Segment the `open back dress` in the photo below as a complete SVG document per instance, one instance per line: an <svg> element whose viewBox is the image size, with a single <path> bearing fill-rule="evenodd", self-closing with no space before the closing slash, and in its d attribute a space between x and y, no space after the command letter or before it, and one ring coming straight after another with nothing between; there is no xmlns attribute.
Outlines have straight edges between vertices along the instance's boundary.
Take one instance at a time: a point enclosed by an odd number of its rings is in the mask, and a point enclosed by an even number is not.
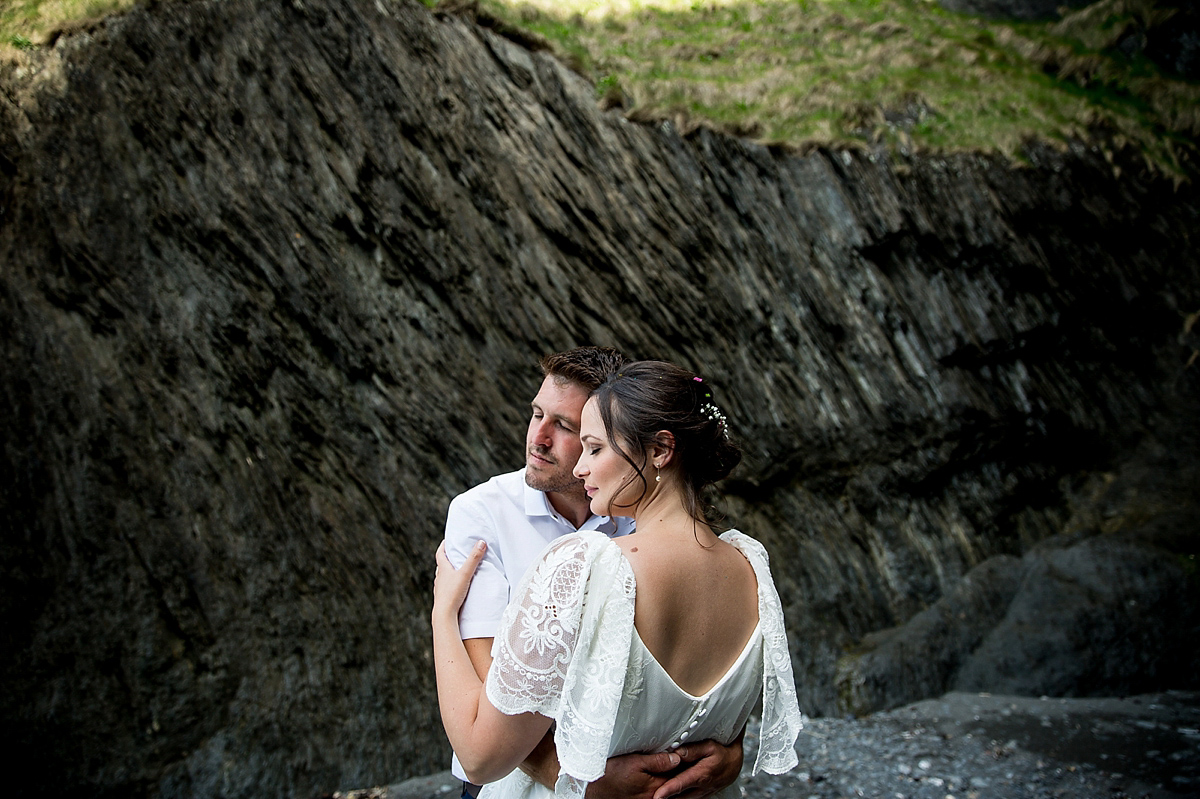
<svg viewBox="0 0 1200 799"><path fill-rule="evenodd" d="M505 714L536 712L556 720L554 736L561 772L554 792L534 782L519 769L485 787L480 799L546 799L553 796L582 798L588 782L602 777L608 757L627 753L669 751L692 741L711 739L727 745L737 738L760 696L764 705L759 748L754 771L785 772L797 763L794 746L801 724L780 601L770 574L766 551L757 541L733 529L720 537L745 555L756 575L759 622L735 663L713 687L699 697L680 688L644 645L634 626L635 582L632 568L620 547L601 532L583 532L567 535L551 543L521 583L507 609L492 650L493 662L485 684L488 700ZM735 783L717 796L732 797L741 795Z"/></svg>

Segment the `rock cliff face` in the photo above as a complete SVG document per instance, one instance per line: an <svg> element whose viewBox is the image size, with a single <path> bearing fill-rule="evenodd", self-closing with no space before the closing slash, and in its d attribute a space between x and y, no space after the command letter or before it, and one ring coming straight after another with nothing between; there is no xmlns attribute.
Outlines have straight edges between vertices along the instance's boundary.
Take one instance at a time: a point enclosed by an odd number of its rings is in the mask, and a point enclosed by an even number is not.
<svg viewBox="0 0 1200 799"><path fill-rule="evenodd" d="M538 354L590 341L688 364L715 383L748 456L724 495L730 521L765 542L787 610L803 708L816 714L885 705L903 693L876 660L841 661L842 706L834 676L847 647L960 594L963 575L994 556L997 602L1020 595L1010 566L1052 535L1098 536L1146 554L1128 562L1173 564L1162 592L1188 612L1155 611L1155 636L1188 640L1195 658L1195 474L1164 455L1135 497L1109 488L1150 438L1169 455L1195 416L1194 315L1200 308L1197 196L1093 151L1033 148L1023 169L984 156L904 157L862 152L787 153L703 131L636 123L598 109L590 86L557 62L465 21L409 2L173 0L76 32L2 79L0 141L0 502L2 747L26 764L12 791L124 796L307 796L442 769L448 755L437 718L427 642L432 555L450 497L496 472L517 467ZM950 688L967 651L998 644L985 627L970 632L926 690ZM1159 663L1153 647L1119 632L1167 688L1198 679ZM1123 690L1126 682L1097 680L1054 685L1066 693ZM1176 475L1172 497L1159 501L1157 475ZM1118 628L1132 617L1099 611Z"/></svg>

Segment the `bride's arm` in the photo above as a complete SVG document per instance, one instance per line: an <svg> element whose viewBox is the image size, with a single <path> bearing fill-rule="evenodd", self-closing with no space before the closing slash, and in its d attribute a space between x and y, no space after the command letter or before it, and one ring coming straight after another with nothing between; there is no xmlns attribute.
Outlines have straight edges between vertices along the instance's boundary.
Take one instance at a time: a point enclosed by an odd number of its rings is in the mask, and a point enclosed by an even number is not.
<svg viewBox="0 0 1200 799"><path fill-rule="evenodd" d="M469 780L477 785L494 781L506 775L528 756L550 727L551 719L534 712L508 716L495 709L484 695L482 682L476 673L459 633L458 613L474 572L486 550L482 541L469 554L461 569L454 569L444 553L444 545L438 548L432 619L434 660L440 711L447 736Z"/></svg>

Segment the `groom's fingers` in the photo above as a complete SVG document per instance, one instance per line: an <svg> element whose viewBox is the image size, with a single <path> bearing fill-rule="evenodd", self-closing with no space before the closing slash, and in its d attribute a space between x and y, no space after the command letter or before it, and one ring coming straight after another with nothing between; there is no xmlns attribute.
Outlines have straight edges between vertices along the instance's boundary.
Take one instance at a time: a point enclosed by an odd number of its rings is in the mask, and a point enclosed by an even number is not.
<svg viewBox="0 0 1200 799"><path fill-rule="evenodd" d="M674 775L655 791L654 799L665 799L669 797L681 797L691 799L708 796L723 786L725 781L718 781L719 773L723 773L721 768L723 764L719 755L722 748L713 741L701 741L675 750L686 767L678 773Z"/></svg>
<svg viewBox="0 0 1200 799"><path fill-rule="evenodd" d="M680 764L681 758L674 752L668 753L665 752L642 755L642 759L641 767L645 772L657 774L671 771Z"/></svg>
<svg viewBox="0 0 1200 799"><path fill-rule="evenodd" d="M716 748L711 741L700 741L679 748L675 750L685 764L695 763L713 755Z"/></svg>
<svg viewBox="0 0 1200 799"><path fill-rule="evenodd" d="M586 791L586 799L652 799L655 789L663 783L662 773L667 773L679 765L680 759L672 753L657 753L651 754L632 753L608 758L603 777L589 784Z"/></svg>

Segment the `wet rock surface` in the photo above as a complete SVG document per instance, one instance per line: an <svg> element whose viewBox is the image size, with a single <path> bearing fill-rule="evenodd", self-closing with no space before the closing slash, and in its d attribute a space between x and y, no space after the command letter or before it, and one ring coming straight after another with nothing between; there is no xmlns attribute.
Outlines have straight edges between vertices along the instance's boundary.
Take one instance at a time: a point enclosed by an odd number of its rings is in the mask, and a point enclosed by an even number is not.
<svg viewBox="0 0 1200 799"><path fill-rule="evenodd" d="M903 626L993 557L1021 558L1052 536L1113 537L1166 551L1192 573L1185 602L1195 608L1196 484L1174 481L1195 418L1200 209L1195 182L1174 185L1116 148L1029 145L1022 167L990 156L782 150L662 121L643 125L597 107L594 87L551 57L414 2L179 0L148 5L67 36L0 75L0 509L0 548L0 747L28 766L8 787L17 794L233 797L306 796L435 772L448 760L428 664L428 593L446 506L455 493L518 464L537 355L582 343L615 344L633 356L675 359L707 376L748 456L723 493L728 519L767 546L788 619L802 709L815 716L845 710L835 679L840 659L869 633ZM1137 455L1148 440L1163 450L1158 459ZM1099 693L1125 682L1074 688Z"/></svg>

